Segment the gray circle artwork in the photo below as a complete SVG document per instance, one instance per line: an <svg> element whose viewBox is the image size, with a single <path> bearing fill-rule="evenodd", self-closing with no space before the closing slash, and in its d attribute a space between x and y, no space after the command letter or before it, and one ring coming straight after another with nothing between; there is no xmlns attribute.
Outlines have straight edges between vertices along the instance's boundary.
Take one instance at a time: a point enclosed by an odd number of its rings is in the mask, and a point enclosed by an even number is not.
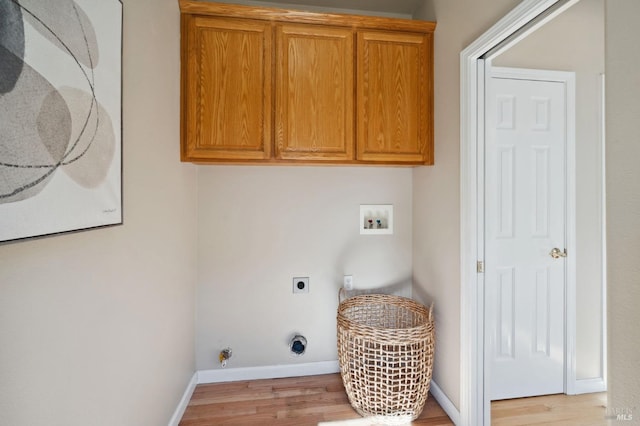
<svg viewBox="0 0 640 426"><path fill-rule="evenodd" d="M57 173L62 171L81 187L92 188L104 181L115 154L116 140L110 117L96 97L96 84L94 71L99 62L99 52L94 29L88 17L74 0L43 1L39 0L0 0L0 204L23 201L40 193ZM47 78L47 69L36 69L25 60L25 26L32 28L50 43L51 49L62 51L68 60L64 67L82 77L78 87L55 87ZM39 63L48 58L38 57ZM48 54L40 50L39 55Z"/></svg>

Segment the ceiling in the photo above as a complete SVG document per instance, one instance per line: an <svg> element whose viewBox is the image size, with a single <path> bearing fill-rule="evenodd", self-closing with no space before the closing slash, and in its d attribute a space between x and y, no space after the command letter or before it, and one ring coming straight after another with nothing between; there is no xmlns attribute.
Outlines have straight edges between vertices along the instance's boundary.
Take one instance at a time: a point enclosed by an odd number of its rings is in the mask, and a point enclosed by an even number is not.
<svg viewBox="0 0 640 426"><path fill-rule="evenodd" d="M394 16L407 18L411 18L420 5L425 2L422 0L261 0L257 1L251 0L220 0L221 2L264 6L268 6L315 11L337 12L344 11L351 13L357 13L369 15L375 15Z"/></svg>

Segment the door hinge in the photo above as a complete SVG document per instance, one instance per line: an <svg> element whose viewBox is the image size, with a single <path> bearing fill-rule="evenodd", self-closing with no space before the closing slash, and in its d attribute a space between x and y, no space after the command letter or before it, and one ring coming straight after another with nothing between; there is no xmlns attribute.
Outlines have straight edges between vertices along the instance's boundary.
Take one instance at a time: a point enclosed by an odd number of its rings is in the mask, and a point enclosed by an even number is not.
<svg viewBox="0 0 640 426"><path fill-rule="evenodd" d="M484 262L482 261L477 261L477 273L484 273Z"/></svg>

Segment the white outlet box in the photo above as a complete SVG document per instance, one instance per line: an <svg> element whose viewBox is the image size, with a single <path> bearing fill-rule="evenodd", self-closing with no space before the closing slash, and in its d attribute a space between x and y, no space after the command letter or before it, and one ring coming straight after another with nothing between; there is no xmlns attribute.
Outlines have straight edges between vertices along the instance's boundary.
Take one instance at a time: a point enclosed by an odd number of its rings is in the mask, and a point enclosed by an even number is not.
<svg viewBox="0 0 640 426"><path fill-rule="evenodd" d="M353 290L353 276L351 275L344 275L343 280L343 286L345 290Z"/></svg>
<svg viewBox="0 0 640 426"><path fill-rule="evenodd" d="M360 234L378 235L383 234L393 234L393 204L387 204L385 205L360 205L360 218L359 222Z"/></svg>
<svg viewBox="0 0 640 426"><path fill-rule="evenodd" d="M293 286L293 293L309 293L309 277L294 277L292 282Z"/></svg>

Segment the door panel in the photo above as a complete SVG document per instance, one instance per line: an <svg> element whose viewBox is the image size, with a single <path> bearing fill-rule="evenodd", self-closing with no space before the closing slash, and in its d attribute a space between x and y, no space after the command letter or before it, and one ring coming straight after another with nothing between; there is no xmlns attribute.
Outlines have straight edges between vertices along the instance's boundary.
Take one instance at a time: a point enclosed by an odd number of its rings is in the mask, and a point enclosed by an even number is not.
<svg viewBox="0 0 640 426"><path fill-rule="evenodd" d="M186 98L194 101L183 102L186 124L184 130L187 143L182 154L183 160L192 161L207 160L242 159L252 160L269 158L271 150L271 72L272 68L271 53L271 29L269 23L200 16L186 19L185 24L188 54L183 60L186 65L183 69L186 81Z"/></svg>
<svg viewBox="0 0 640 426"><path fill-rule="evenodd" d="M566 105L564 83L491 77L488 85L485 166L486 179L485 206L485 329L490 380L491 400L557 393L564 391L564 332L565 258L554 259L548 254L555 247L565 250L565 191Z"/></svg>
<svg viewBox="0 0 640 426"><path fill-rule="evenodd" d="M353 80L354 68L353 45L354 33L352 29L317 26L286 24L277 27L276 44L277 54L276 85L276 157L282 159L328 160L354 160L354 85Z"/></svg>
<svg viewBox="0 0 640 426"><path fill-rule="evenodd" d="M432 70L432 52L431 35L426 34L376 31L358 31L357 48L357 112L358 118L357 145L358 149L357 156L359 160L378 162L392 161L401 161L433 164L433 130L432 105L433 89L430 83Z"/></svg>

